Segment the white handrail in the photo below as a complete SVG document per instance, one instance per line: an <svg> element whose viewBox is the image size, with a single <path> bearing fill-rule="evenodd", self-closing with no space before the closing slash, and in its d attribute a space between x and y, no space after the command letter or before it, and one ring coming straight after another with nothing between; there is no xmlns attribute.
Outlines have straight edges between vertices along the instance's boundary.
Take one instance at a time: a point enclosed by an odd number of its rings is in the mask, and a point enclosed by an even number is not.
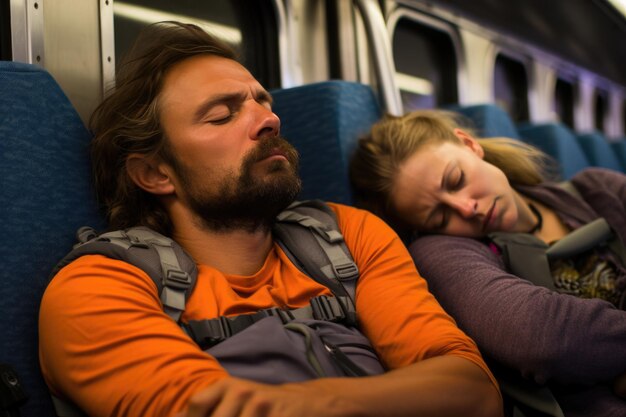
<svg viewBox="0 0 626 417"><path fill-rule="evenodd" d="M395 79L396 71L391 49L391 42L381 10L376 0L354 0L361 13L367 34L374 56L374 61L377 74L380 83L383 105L386 111L393 115L401 115L403 112L403 108L398 87Z"/></svg>

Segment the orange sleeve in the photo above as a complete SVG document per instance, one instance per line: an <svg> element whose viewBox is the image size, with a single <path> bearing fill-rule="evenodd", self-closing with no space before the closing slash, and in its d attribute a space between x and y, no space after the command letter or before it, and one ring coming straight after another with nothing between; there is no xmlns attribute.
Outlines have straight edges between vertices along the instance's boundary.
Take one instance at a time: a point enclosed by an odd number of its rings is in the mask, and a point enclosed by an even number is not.
<svg viewBox="0 0 626 417"><path fill-rule="evenodd" d="M426 281L419 275L405 246L393 230L377 217L365 211L333 204L347 245L360 269L360 277L356 289L357 312L362 330L372 343L386 366L391 369L402 367L434 356L449 355L459 356L471 361L484 370L497 388L497 383L481 356L475 343L457 327L455 321L446 313L428 290Z"/></svg>
<svg viewBox="0 0 626 417"><path fill-rule="evenodd" d="M61 270L45 292L41 305L39 326L40 344L40 359L44 376L49 386L63 399L65 393L72 393L71 400L91 416L170 416L184 407L190 395L227 374L212 357L200 350L184 333L180 327L162 311L155 284L144 272L133 266L98 255L90 255L81 258Z"/></svg>

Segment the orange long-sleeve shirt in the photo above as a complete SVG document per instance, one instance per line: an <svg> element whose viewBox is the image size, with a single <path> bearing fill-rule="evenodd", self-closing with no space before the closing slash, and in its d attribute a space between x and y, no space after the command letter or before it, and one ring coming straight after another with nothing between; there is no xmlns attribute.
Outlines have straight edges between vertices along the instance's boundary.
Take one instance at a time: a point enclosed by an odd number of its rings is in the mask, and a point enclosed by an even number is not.
<svg viewBox="0 0 626 417"><path fill-rule="evenodd" d="M61 270L53 280L45 293L40 310L40 357L43 374L53 393L71 400L92 416L169 416L183 408L191 394L228 375L216 360L198 348L162 310L155 285L146 273L134 266L98 255L89 255L81 258ZM438 355L457 355L476 363L494 380L472 340L460 331L428 291L425 281L418 274L403 244L389 227L378 218L364 211L333 204L342 232L361 273L356 290L356 305L362 329L387 367L393 369ZM329 290L301 273L289 260L278 246L274 245L262 268L252 276L227 275L207 265L198 265L199 273L196 287L188 302L182 321L213 318L222 315L237 315L275 306L293 308L305 306L310 298L322 294L331 294Z"/></svg>

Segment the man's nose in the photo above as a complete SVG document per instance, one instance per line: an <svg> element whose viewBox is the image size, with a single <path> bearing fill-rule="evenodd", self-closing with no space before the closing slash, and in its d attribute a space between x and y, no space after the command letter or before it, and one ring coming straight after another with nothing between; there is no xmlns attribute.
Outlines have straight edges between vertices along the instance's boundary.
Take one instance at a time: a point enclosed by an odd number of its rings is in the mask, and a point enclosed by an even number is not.
<svg viewBox="0 0 626 417"><path fill-rule="evenodd" d="M259 140L263 138L277 136L280 131L280 120L278 116L269 109L261 104L256 103L255 108L256 115L255 116L255 121L251 133L251 139L255 140Z"/></svg>

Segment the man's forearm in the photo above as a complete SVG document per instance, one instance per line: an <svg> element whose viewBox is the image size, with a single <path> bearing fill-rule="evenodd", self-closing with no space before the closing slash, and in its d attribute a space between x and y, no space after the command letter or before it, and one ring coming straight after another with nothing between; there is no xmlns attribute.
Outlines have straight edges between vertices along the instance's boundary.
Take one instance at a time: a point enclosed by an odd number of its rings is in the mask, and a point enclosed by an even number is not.
<svg viewBox="0 0 626 417"><path fill-rule="evenodd" d="M453 356L441 356L422 361L416 364L389 372L380 376L361 378L319 379L303 383L319 390L340 395L361 405L368 415L379 417L387 416L391 417L438 416L479 416L490 417L503 416L501 396L485 372L477 365L466 359Z"/></svg>
<svg viewBox="0 0 626 417"><path fill-rule="evenodd" d="M359 378L323 378L305 382L280 385L262 384L231 377L225 378L195 394L189 401L187 409L175 417L207 417L211 416L230 417L283 417L287 416L310 417L435 417L439 416L488 417L502 417L501 398L496 388L481 368L468 360L452 356L443 356L425 360L413 365L378 376Z"/></svg>

